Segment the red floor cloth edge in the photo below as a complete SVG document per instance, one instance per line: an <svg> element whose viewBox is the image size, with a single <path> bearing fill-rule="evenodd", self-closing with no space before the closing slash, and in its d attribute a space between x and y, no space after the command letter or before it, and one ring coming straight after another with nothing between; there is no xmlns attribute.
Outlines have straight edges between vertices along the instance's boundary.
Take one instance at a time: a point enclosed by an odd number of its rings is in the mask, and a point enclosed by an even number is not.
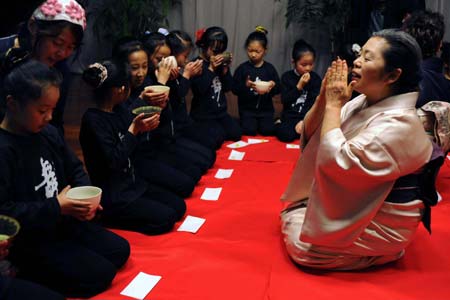
<svg viewBox="0 0 450 300"><path fill-rule="evenodd" d="M140 272L162 276L161 280L145 299L160 300L181 299L186 300L215 299L261 299L280 300L293 298L326 299L406 299L450 299L450 259L446 252L450 247L450 233L448 218L450 214L450 160L447 159L438 177L438 189L444 199L432 211L432 236L421 227L416 238L407 250L404 258L392 264L359 272L311 272L295 267L286 255L280 235L278 214L281 208L279 198L289 179L300 150L286 148L285 144L270 138L267 143L246 146L235 150L246 153L243 161L231 161L227 158L232 150L224 146L218 151L216 164L202 179L187 202L187 215L205 218L206 222L196 234L175 231L159 236L147 236L133 232L114 230L129 241L133 250L130 259L124 268L119 271L109 290L91 299L133 299L120 295L120 291ZM205 201L199 199L206 187L223 187L219 201ZM219 168L235 169L230 179L215 179L214 175Z"/></svg>

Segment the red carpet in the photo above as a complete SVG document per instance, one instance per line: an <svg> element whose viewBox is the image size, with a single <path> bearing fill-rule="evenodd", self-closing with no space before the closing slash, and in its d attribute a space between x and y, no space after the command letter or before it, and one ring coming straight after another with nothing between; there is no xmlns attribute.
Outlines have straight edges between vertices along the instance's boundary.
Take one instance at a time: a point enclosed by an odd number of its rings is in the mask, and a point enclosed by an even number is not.
<svg viewBox="0 0 450 300"><path fill-rule="evenodd" d="M268 143L251 145L235 150L247 153L242 161L231 161L227 159L231 149L223 147L219 150L216 164L202 179L191 197L187 201L187 214L207 219L205 223L196 234L175 231L161 236L149 236L127 231L115 231L129 240L132 250L130 260L118 274L109 290L91 299L133 299L120 295L120 291L140 272L162 276L161 280L145 299L160 300L220 300L243 299L247 300L324 299L393 299L397 300L416 299L450 299L450 257L447 252L450 246L450 160L447 160L439 176L438 188L444 199L432 211L432 225L433 233L430 237L424 228L420 228L415 240L407 250L404 258L395 263L361 272L310 272L297 268L291 263L284 250L280 235L278 214L281 208L279 198L289 179L299 150L289 149L283 144L272 139ZM218 201L204 201L199 198L206 187L222 187L222 192ZM232 178L217 180L214 176L219 168L234 169Z"/></svg>

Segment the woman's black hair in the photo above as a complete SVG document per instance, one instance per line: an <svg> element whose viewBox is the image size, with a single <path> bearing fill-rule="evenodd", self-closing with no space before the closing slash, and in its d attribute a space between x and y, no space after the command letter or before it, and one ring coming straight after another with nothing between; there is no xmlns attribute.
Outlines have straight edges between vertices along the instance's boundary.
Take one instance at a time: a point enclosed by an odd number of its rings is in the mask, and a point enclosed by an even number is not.
<svg viewBox="0 0 450 300"><path fill-rule="evenodd" d="M17 61L16 64L4 78L3 85L3 95L6 101L6 96L10 96L13 98L23 107L29 102L40 98L44 90L50 86L59 87L62 81L62 76L57 70L46 65L38 61L30 59L25 59L22 61Z"/></svg>
<svg viewBox="0 0 450 300"><path fill-rule="evenodd" d="M135 52L139 51L143 51L147 53L147 52L143 44L139 41L132 37L123 37L117 41L114 46L112 52L113 60L124 63L128 63L128 59L129 55Z"/></svg>
<svg viewBox="0 0 450 300"><path fill-rule="evenodd" d="M264 49L267 49L268 40L267 37L268 32L265 28L261 26L257 26L255 30L251 33L250 33L245 42L244 46L247 48L251 42L256 41L260 42Z"/></svg>
<svg viewBox="0 0 450 300"><path fill-rule="evenodd" d="M143 38L142 39L142 43L149 57L151 57L158 49L164 45L168 45L166 38L162 33L158 32L150 32L152 33L145 34Z"/></svg>
<svg viewBox="0 0 450 300"><path fill-rule="evenodd" d="M129 88L130 74L127 63L121 62L109 61L105 61L101 63L96 63L89 66L83 73L83 77L84 81L94 88L94 93L96 101L103 101L109 97L110 97L111 89L114 87L120 87L124 86L127 90Z"/></svg>
<svg viewBox="0 0 450 300"><path fill-rule="evenodd" d="M196 41L196 45L204 51L211 47L214 54L219 54L225 51L228 45L228 38L226 33L224 29L220 27L214 26L206 29L206 30L198 41Z"/></svg>
<svg viewBox="0 0 450 300"><path fill-rule="evenodd" d="M416 11L408 18L407 18L403 25L403 30L405 31L415 38L421 49L422 55L424 59L435 56L444 37L445 27L443 15L437 12L425 11Z"/></svg>
<svg viewBox="0 0 450 300"><path fill-rule="evenodd" d="M374 33L371 37L376 37L384 39L388 45L383 52L383 56L385 63L385 72L388 73L393 71L398 68L402 70L401 74L397 81L392 86L393 95L410 92L417 91L419 83L421 79L420 73L421 53L420 47L414 38L406 32L394 29L386 29Z"/></svg>
<svg viewBox="0 0 450 300"><path fill-rule="evenodd" d="M302 58L306 53L312 53L314 60L316 56L316 54L315 50L312 46L302 39L298 39L295 43L293 47L292 54L292 58L294 62L296 62Z"/></svg>
<svg viewBox="0 0 450 300"><path fill-rule="evenodd" d="M171 50L171 54L175 56L179 55L179 54L184 52L184 51L192 49L193 45L192 39L191 38L188 33L185 32L180 30L172 30L166 37L167 43L169 47Z"/></svg>

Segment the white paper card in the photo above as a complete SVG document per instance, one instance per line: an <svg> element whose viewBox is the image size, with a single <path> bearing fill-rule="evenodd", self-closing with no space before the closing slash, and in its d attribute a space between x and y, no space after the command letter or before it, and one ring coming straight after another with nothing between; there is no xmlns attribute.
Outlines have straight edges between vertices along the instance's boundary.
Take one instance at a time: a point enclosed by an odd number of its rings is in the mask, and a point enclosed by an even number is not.
<svg viewBox="0 0 450 300"><path fill-rule="evenodd" d="M442 201L443 198L442 198L441 194L437 191L436 190L437 198L438 198L437 201L438 202Z"/></svg>
<svg viewBox="0 0 450 300"><path fill-rule="evenodd" d="M149 292L154 288L161 278L161 276L151 275L141 272L119 293L122 295L131 297L137 299L144 299Z"/></svg>
<svg viewBox="0 0 450 300"><path fill-rule="evenodd" d="M248 145L247 142L240 140L242 141L239 141L232 143L226 146L229 148L235 149L238 148L244 147Z"/></svg>
<svg viewBox="0 0 450 300"><path fill-rule="evenodd" d="M218 169L217 173L215 174L215 178L222 179L230 178L233 172L233 169Z"/></svg>
<svg viewBox="0 0 450 300"><path fill-rule="evenodd" d="M205 189L201 197L202 200L207 200L214 201L218 200L222 189L221 187L219 188L205 188Z"/></svg>
<svg viewBox="0 0 450 300"><path fill-rule="evenodd" d="M231 160L243 160L245 153L246 152L241 152L234 150L232 150L230 154L228 159Z"/></svg>
<svg viewBox="0 0 450 300"><path fill-rule="evenodd" d="M196 217L190 216L188 215L185 219L183 223L181 224L177 230L178 231L182 231L196 233L206 220L203 218Z"/></svg>
<svg viewBox="0 0 450 300"><path fill-rule="evenodd" d="M286 144L286 148L289 149L300 149L300 145L296 144Z"/></svg>
<svg viewBox="0 0 450 300"><path fill-rule="evenodd" d="M256 144L268 142L270 141L267 139L260 139L248 138L248 139L247 143L250 144Z"/></svg>

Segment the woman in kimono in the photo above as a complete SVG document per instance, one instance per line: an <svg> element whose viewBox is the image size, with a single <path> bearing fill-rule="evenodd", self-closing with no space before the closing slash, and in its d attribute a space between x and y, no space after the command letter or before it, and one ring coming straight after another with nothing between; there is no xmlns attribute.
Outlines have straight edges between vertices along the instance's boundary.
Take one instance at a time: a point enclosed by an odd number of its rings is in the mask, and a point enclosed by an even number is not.
<svg viewBox="0 0 450 300"><path fill-rule="evenodd" d="M425 224L429 215L429 197L423 193L423 169L430 160L433 148L416 114L415 105L418 96L419 68L421 59L420 48L413 38L405 33L392 30L384 30L374 34L363 47L361 54L354 62L351 82L347 87L347 63L339 59L331 64L323 81L320 94L305 118L301 136L302 153L282 200L290 202L281 214L281 227L288 254L296 264L317 269L342 270L360 269L397 260L403 255L421 221ZM354 88L361 95L347 103Z"/></svg>

